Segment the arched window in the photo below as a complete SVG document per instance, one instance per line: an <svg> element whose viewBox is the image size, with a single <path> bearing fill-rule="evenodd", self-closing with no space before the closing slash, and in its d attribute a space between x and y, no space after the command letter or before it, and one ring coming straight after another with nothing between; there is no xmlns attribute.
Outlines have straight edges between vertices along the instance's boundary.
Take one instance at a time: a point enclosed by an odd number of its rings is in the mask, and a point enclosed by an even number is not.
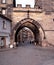
<svg viewBox="0 0 54 65"><path fill-rule="evenodd" d="M6 13L6 9L2 8L2 14L5 15Z"/></svg>
<svg viewBox="0 0 54 65"><path fill-rule="evenodd" d="M3 29L6 29L6 21L3 21Z"/></svg>
<svg viewBox="0 0 54 65"><path fill-rule="evenodd" d="M6 0L2 0L2 3L6 3Z"/></svg>

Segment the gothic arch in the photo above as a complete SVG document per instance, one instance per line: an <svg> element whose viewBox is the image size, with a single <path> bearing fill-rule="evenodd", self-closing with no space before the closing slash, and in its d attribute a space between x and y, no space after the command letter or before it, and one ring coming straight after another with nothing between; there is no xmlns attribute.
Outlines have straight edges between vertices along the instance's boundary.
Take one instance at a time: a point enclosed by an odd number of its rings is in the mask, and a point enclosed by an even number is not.
<svg viewBox="0 0 54 65"><path fill-rule="evenodd" d="M29 18L24 18L26 19L23 19L17 23L13 29L14 37L14 39L15 37L14 42L17 42L17 35L20 30L25 27L27 27L34 33L35 39L36 44L37 43L41 43L42 41L45 37L45 33L42 27L38 22L33 19ZM37 41L37 39L38 39L38 40Z"/></svg>

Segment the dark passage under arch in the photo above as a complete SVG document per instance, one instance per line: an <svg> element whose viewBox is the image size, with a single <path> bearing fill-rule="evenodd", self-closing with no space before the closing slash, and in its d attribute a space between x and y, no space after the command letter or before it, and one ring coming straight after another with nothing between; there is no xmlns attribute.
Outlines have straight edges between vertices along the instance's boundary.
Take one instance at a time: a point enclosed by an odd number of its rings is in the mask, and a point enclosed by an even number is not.
<svg viewBox="0 0 54 65"><path fill-rule="evenodd" d="M39 37L40 39L39 28L38 30L37 25L36 27L33 23L29 22L26 22L22 24L17 28L15 35L15 41L17 44L17 36L20 30L25 27L29 28L33 33L34 35L34 37L36 44L39 44Z"/></svg>

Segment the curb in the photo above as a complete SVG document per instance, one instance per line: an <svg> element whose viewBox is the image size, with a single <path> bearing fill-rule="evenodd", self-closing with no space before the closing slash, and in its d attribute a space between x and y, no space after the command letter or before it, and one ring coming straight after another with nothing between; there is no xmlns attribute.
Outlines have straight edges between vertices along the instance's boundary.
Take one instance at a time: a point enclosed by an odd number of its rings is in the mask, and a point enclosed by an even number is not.
<svg viewBox="0 0 54 65"><path fill-rule="evenodd" d="M3 48L5 49L0 49L0 52L3 52L13 50L18 48Z"/></svg>

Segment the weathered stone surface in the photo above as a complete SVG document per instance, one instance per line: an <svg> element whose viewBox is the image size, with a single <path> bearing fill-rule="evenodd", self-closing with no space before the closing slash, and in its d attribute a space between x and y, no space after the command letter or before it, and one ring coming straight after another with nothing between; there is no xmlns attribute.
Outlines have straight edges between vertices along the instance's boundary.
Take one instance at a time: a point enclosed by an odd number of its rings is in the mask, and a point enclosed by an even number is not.
<svg viewBox="0 0 54 65"><path fill-rule="evenodd" d="M30 7L30 5L25 6L27 7L22 7L22 5L21 4L16 7L13 7L13 0L5 0L8 1L4 4L1 3L2 0L0 0L0 7L1 9L4 8L6 9L6 13L5 16L9 16L7 17L11 18L12 22L12 30L17 24L18 23L22 20L26 18L28 18L28 10L29 12L29 18L31 18L39 23L42 27L45 33L45 38L46 36L47 41L53 45L54 45L54 0L35 0L35 7L33 8ZM3 10L0 10L0 14L1 12ZM14 36L12 37L14 38ZM12 40L14 41L14 39ZM14 29L14 31L15 31L15 30Z"/></svg>

